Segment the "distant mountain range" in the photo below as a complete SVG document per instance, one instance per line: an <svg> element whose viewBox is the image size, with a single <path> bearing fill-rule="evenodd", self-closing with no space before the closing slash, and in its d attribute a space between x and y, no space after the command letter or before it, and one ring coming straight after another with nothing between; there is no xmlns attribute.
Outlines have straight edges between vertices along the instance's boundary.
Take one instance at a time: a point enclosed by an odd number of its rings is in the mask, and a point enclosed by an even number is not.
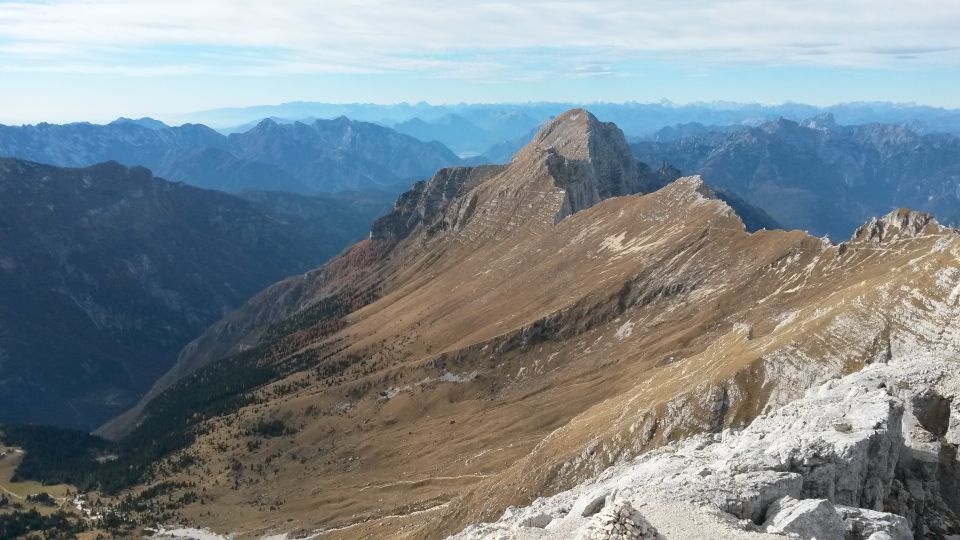
<svg viewBox="0 0 960 540"><path fill-rule="evenodd" d="M706 125L696 122L687 123L664 127L651 134L633 138L635 142L651 141L658 142L666 142L709 133L725 133L741 129L742 126L736 125L729 125L725 126L715 125Z"/></svg>
<svg viewBox="0 0 960 540"><path fill-rule="evenodd" d="M424 142L382 126L340 118L313 121L309 124L299 123L281 124L271 120L263 120L245 132L225 135L203 125L193 124L171 127L150 118L134 120L123 118L106 125L82 123L59 125L0 126L0 155L67 167L80 167L111 160L131 166L146 166L160 176L201 187L232 192L247 190L280 190L307 194L351 190L385 190L395 194L407 188L412 181L427 177L440 167L461 164L461 159L438 142Z"/></svg>
<svg viewBox="0 0 960 540"><path fill-rule="evenodd" d="M383 119L370 121L425 142L439 142L467 160L466 164L477 164L486 161L500 161L508 158L534 135L541 122L522 113L507 111L466 111L464 115L450 113L437 117L428 116L424 119L417 116L401 121ZM247 132L265 119L280 124L292 124L296 122L311 124L317 121L316 117L293 118L271 116L264 119L258 119L238 125L219 129L220 132L228 135ZM507 156L499 149L506 144L511 150Z"/></svg>
<svg viewBox="0 0 960 540"><path fill-rule="evenodd" d="M960 138L949 134L925 132L915 124L870 124L858 126L840 126L832 115L826 114L802 122L780 119L757 126L713 131L703 126L684 126L662 130L645 141L635 142L631 148L640 160L651 164L668 163L688 174L703 174L714 185L739 195L751 204L761 207L784 227L803 229L819 235L827 234L835 240L849 237L854 229L872 216L884 214L900 206L932 212L942 223L960 223Z"/></svg>
<svg viewBox="0 0 960 540"><path fill-rule="evenodd" d="M373 219L390 208L387 196L375 194L308 197L278 192L249 192L240 197L157 179L147 169L107 163L81 169L60 168L14 159L0 159L0 422L36 422L90 429L133 404L174 361L177 351L209 325L267 285L279 279L313 268L365 234Z"/></svg>
<svg viewBox="0 0 960 540"><path fill-rule="evenodd" d="M648 135L666 126L696 122L706 125L756 125L781 118L798 121L824 113L832 113L840 124L849 124L920 122L930 131L960 133L960 110L917 105L882 102L859 102L820 107L796 103L777 105L717 102L680 105L664 100L658 103L593 103L587 104L538 102L534 103L465 104L433 105L427 103L371 104L336 104L312 102L296 102L240 108L223 108L182 115L172 119L178 122L204 123L218 129L247 124L271 117L293 119L335 118L340 116L390 126L417 119L428 124L445 124L444 117L455 114L488 132L496 134L500 142L519 137L566 110L579 105L586 105L602 120L616 122L628 137ZM436 138L449 146L442 138Z"/></svg>
<svg viewBox="0 0 960 540"><path fill-rule="evenodd" d="M503 142L513 140L520 136L524 139L524 143L532 137L532 132L539 128L539 121L521 112L506 112L490 114L470 114L466 111L469 116L473 117L473 121L459 114L450 113L426 122L418 117L393 125L394 129L425 141L436 140L449 147L462 156L467 157L484 155L493 147Z"/></svg>
<svg viewBox="0 0 960 540"><path fill-rule="evenodd" d="M266 117L280 124L288 124L298 121L310 124L321 118L347 117L388 127L424 142L438 141L465 159L464 166L487 162L504 163L531 138L538 128L556 115L577 105L570 103L477 104L431 105L426 103L381 105L373 104L335 104L304 102L295 102L277 105L209 110L177 117L178 121L201 122L215 127L228 134L248 131ZM960 133L960 111L933 107L886 103L853 103L822 107L791 103L776 106L730 103L702 103L679 105L665 101L658 103L598 103L588 105L599 119L617 123L631 140L657 138L661 141L710 132L733 130L739 127L756 126L782 118L798 121L826 113L832 114L841 124L850 125L877 123L909 123L929 132Z"/></svg>
<svg viewBox="0 0 960 540"><path fill-rule="evenodd" d="M455 114L449 114L429 122L416 118L396 124L393 128L398 131L425 141L433 140L442 142L460 155L467 154L480 155L486 148L501 141L493 135L460 116Z"/></svg>

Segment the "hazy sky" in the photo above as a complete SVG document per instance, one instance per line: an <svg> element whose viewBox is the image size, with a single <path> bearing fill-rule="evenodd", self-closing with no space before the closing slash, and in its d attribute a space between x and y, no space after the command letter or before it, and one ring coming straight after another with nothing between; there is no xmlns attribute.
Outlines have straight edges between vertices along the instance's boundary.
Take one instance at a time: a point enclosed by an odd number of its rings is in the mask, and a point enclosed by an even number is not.
<svg viewBox="0 0 960 540"><path fill-rule="evenodd" d="M308 0L0 0L0 123L82 120L105 121L121 115L161 117L202 109L294 101L358 102L639 101L735 101L831 103L880 99L960 108L960 0L735 0L716 2L696 0L606 1Z"/></svg>

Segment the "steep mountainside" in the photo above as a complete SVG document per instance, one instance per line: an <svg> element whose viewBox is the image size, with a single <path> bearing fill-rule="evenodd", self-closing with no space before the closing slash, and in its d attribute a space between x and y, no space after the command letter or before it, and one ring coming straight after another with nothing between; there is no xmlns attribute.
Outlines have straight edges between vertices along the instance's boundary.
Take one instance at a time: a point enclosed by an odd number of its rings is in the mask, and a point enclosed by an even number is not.
<svg viewBox="0 0 960 540"><path fill-rule="evenodd" d="M270 164L241 159L223 148L201 147L166 154L158 164L157 170L162 171L165 177L181 180L195 186L234 193L241 193L248 190L265 190L309 194L315 191L279 167Z"/></svg>
<svg viewBox="0 0 960 540"><path fill-rule="evenodd" d="M316 266L362 236L369 223L386 208L382 201L340 197L312 198L287 194L250 192L246 199L156 179L148 170L106 163L83 169L65 169L5 158L0 161L0 384L0 422L25 421L91 428L135 403L152 382L169 368L179 349L206 327L271 282Z"/></svg>
<svg viewBox="0 0 960 540"><path fill-rule="evenodd" d="M272 286L215 325L183 351L167 386L137 412L107 428L116 435L129 432L117 445L118 461L97 466L110 471L143 471L140 482L195 482L203 503L185 504L182 520L248 536L276 532L324 530L328 537L438 538L472 523L499 518L507 507L567 489L641 453L694 434L746 426L758 416L801 396L805 388L858 370L868 363L895 361L907 355L956 353L960 336L960 237L925 214L902 210L865 224L851 240L837 246L799 231L748 231L734 210L697 177L673 178L666 170L655 172L633 158L621 131L580 109L557 116L507 165L443 170L399 198L395 210L374 224L370 237L319 269ZM920 492L903 491L900 502L927 519ZM173 501L188 489L167 483ZM142 463L166 453L157 467Z"/></svg>
<svg viewBox="0 0 960 540"><path fill-rule="evenodd" d="M341 117L333 120L317 120L308 125L303 123L279 124L271 120L265 120L249 131L229 135L229 147L234 154L245 160L273 165L282 169L315 191L336 191L366 189L389 189L395 192L406 188L414 180L427 177L438 168L460 163L458 159L448 148L437 142L423 142L384 127Z"/></svg>
<svg viewBox="0 0 960 540"><path fill-rule="evenodd" d="M847 238L857 226L873 216L886 213L897 207L907 207L932 212L945 223L956 223L960 217L960 138L943 134L925 134L908 125L876 124L852 127L838 126L828 114L800 123L782 119L754 128L743 128L727 133L714 132L658 141L636 142L632 147L638 158L649 163L669 163L690 174L703 174L716 186L732 191L751 203L764 209L783 226L807 230L818 235L828 234L835 240Z"/></svg>
<svg viewBox="0 0 960 540"><path fill-rule="evenodd" d="M111 160L131 166L146 166L163 177L206 188L234 192L246 190L280 190L304 193L332 192L361 189L387 190L397 194L413 180L427 177L439 167L459 164L459 159L440 143L425 143L381 126L339 118L335 120L316 120L310 124L297 123L282 125L270 120L264 120L248 131L225 136L203 125L186 124L178 127L169 127L143 119L136 121L122 119L106 125L80 124L20 126L0 126L0 156L13 157L60 166L80 167Z"/></svg>

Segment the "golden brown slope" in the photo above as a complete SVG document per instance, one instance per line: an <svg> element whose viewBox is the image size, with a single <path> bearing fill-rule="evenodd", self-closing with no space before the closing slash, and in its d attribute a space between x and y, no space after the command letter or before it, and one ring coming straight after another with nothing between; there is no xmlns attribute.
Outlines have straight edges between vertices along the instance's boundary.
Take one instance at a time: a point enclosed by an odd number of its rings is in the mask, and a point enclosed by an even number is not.
<svg viewBox="0 0 960 540"><path fill-rule="evenodd" d="M546 126L507 166L442 169L427 182L418 183L398 200L395 211L374 224L369 240L355 245L340 257L312 272L285 280L269 288L213 326L181 352L175 367L162 377L137 407L102 427L98 433L115 439L129 432L142 414L144 405L176 381L217 359L245 350L260 342L264 331L273 324L325 308L325 302L359 306L418 277L423 257L431 266L456 259L443 254L450 247L479 244L490 238L499 238L521 225L527 229L550 226L561 218L609 197L653 190L676 177L675 171L652 171L633 157L621 131L614 124L602 123L585 110L570 110Z"/></svg>
<svg viewBox="0 0 960 540"><path fill-rule="evenodd" d="M294 325L279 338L306 367L257 392L259 400L235 413L206 422L207 432L187 451L199 459L187 472L169 475L198 481L212 501L186 509L186 515L221 530L248 533L337 527L333 537L441 536L477 519L495 518L505 507L566 486L616 460L692 432L744 424L766 406L793 398L806 386L871 361L897 355L902 348L956 348L960 245L955 234L931 221L890 236L866 233L839 247L796 231L746 232L736 215L697 178L683 178L651 194L616 197L600 202L568 196L576 180L587 178L582 191L589 194L634 165L611 158L584 159L582 150L591 146L591 123L581 130L570 112L549 127L507 167L463 182L447 202L425 212L389 255L357 274L336 269L386 239L377 236L322 271L327 275L292 298L300 311L339 291L376 289L377 300L348 314L333 333ZM255 433L260 420L279 420L293 432L270 438ZM411 204L411 217L430 205Z"/></svg>

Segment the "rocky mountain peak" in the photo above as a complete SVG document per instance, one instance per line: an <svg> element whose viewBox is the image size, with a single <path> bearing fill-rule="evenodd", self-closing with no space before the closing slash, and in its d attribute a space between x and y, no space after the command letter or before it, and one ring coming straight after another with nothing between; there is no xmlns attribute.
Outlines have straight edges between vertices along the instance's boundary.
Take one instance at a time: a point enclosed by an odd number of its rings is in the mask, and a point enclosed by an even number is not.
<svg viewBox="0 0 960 540"><path fill-rule="evenodd" d="M150 129L157 130L165 129L171 127L163 122L149 117L144 117L137 119L124 117L120 117L110 123L109 125L136 125Z"/></svg>
<svg viewBox="0 0 960 540"><path fill-rule="evenodd" d="M277 121L271 118L265 118L260 121L251 129L247 133L252 135L275 132L279 130L281 126Z"/></svg>
<svg viewBox="0 0 960 540"><path fill-rule="evenodd" d="M761 211L728 193L714 191L700 175L680 177L658 190L660 210L670 214L676 219L683 219L694 212L704 211L723 222L723 227L733 229L745 229L751 232L766 228L777 228L776 223Z"/></svg>
<svg viewBox="0 0 960 540"><path fill-rule="evenodd" d="M932 215L926 212L915 211L905 208L899 208L879 218L875 218L857 229L850 242L871 243L881 243L921 236L930 229L940 232L943 228Z"/></svg>
<svg viewBox="0 0 960 540"><path fill-rule="evenodd" d="M570 110L558 116L542 128L532 141L518 153L516 161L538 161L544 158L549 173L557 186L564 189L565 197L562 207L556 217L557 222L569 215L587 208L607 198L651 191L661 187L673 178L665 178L637 160L631 152L623 132L613 123L601 122L587 110L578 108Z"/></svg>
<svg viewBox="0 0 960 540"><path fill-rule="evenodd" d="M542 128L508 165L442 169L428 181L415 184L411 190L400 197L394 211L378 221L371 230L371 238L398 240L406 237L423 223L427 239L444 230L460 230L475 222L467 236L474 238L503 235L521 225L551 226L566 217L608 198L655 191L680 175L676 169L665 167L655 171L634 158L621 130L611 123L603 123L585 109L573 109L558 116Z"/></svg>
<svg viewBox="0 0 960 540"><path fill-rule="evenodd" d="M609 160L630 164L636 162L623 133L615 124L598 120L593 114L582 108L570 110L556 117L542 128L528 146L568 160L598 161Z"/></svg>
<svg viewBox="0 0 960 540"><path fill-rule="evenodd" d="M593 115L584 109L579 109L570 110L556 117L542 128L533 140L531 145L541 150L556 154L567 159L590 159L590 139L602 131L602 123Z"/></svg>

